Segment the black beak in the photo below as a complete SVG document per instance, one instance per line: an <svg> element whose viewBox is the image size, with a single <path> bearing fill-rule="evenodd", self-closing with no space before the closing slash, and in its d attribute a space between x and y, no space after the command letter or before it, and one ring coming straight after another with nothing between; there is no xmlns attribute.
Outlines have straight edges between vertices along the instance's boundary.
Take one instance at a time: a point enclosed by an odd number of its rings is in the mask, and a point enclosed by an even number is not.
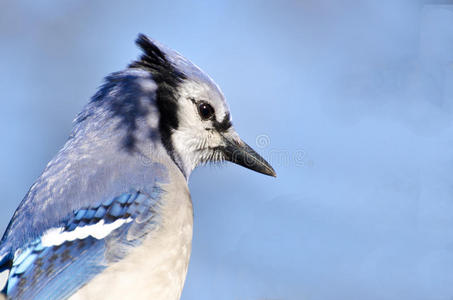
<svg viewBox="0 0 453 300"><path fill-rule="evenodd" d="M221 149L224 153L226 161L227 160L252 170L263 174L271 176L276 177L276 173L270 164L265 160L248 145L242 141L237 141L231 138L224 136L225 146Z"/></svg>

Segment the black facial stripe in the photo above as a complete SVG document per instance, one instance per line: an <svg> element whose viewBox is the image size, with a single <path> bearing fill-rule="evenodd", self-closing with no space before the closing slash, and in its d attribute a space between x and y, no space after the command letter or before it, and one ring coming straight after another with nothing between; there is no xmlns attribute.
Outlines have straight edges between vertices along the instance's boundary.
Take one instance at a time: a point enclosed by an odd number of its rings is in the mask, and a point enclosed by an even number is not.
<svg viewBox="0 0 453 300"><path fill-rule="evenodd" d="M186 76L172 65L167 59L164 53L144 35L140 34L135 43L142 49L144 53L139 60L132 63L129 67L143 69L151 73L153 80L157 83L156 102L160 115L159 126L162 142L171 157L175 160L174 153L174 147L171 140L171 132L178 128L177 109L177 91L178 87L186 77Z"/></svg>
<svg viewBox="0 0 453 300"><path fill-rule="evenodd" d="M212 122L215 129L219 132L224 132L228 130L232 125L231 121L230 120L230 115L231 114L227 113L222 121L220 122L214 119Z"/></svg>
<svg viewBox="0 0 453 300"><path fill-rule="evenodd" d="M212 123L215 129L219 132L224 132L228 130L232 125L232 124L230 120L230 115L231 114L227 113L222 121L223 122L218 122L215 118L215 116L213 116L212 121ZM189 98L189 99L192 103L196 105L200 102L193 98ZM206 130L211 130L210 128L206 128Z"/></svg>

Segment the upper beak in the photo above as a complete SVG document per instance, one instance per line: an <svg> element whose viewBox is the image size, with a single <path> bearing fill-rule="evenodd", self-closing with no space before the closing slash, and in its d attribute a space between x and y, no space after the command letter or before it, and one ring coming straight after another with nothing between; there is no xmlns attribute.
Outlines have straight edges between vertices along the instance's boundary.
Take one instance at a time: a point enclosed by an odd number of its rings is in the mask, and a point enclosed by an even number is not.
<svg viewBox="0 0 453 300"><path fill-rule="evenodd" d="M276 173L270 164L265 160L248 145L241 140L237 141L237 140L230 137L223 135L225 145L222 149L225 155L225 159L232 162L252 170L263 174L271 176L276 177Z"/></svg>

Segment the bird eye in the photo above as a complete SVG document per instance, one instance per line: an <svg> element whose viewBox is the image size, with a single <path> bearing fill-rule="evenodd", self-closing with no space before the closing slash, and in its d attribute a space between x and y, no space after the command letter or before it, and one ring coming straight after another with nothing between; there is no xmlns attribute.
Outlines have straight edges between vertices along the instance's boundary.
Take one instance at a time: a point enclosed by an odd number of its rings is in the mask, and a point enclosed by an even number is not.
<svg viewBox="0 0 453 300"><path fill-rule="evenodd" d="M198 107L199 114L203 120L206 120L210 118L214 115L214 111L213 107L210 104L203 102L199 104Z"/></svg>

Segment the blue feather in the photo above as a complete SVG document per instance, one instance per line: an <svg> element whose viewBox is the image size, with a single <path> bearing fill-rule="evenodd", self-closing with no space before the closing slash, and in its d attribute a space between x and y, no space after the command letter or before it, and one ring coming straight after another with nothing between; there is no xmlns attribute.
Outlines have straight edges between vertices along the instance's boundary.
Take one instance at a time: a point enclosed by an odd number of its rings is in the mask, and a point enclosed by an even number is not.
<svg viewBox="0 0 453 300"><path fill-rule="evenodd" d="M87 206L74 212L72 217L63 226L65 232L71 232L92 222L102 220L112 222L119 219L133 218L130 223L125 223L102 239L97 239L91 236L82 239L68 240L59 245L45 245L40 237L22 249L14 259L7 285L7 296L13 299L51 299L68 297L75 291L88 282L112 263L126 256L129 251L107 253L112 250L106 246L112 242L123 244L127 249L141 244L141 238L157 224L155 217L158 202L162 194L153 193L153 197L144 193L136 191L123 194L118 197L112 197L112 201L104 201L94 205L97 210Z"/></svg>

